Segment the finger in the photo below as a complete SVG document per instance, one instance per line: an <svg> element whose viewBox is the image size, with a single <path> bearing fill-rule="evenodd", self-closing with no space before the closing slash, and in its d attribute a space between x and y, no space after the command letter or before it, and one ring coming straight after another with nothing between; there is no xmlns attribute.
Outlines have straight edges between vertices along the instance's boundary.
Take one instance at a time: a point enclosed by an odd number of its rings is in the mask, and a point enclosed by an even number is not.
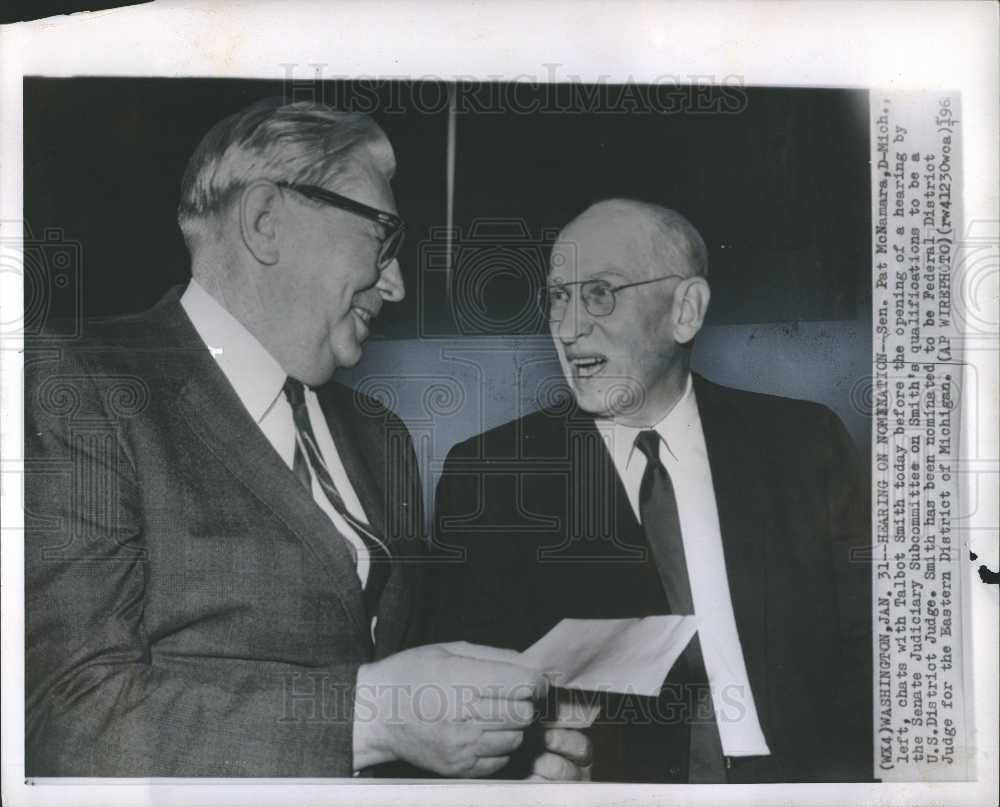
<svg viewBox="0 0 1000 807"><path fill-rule="evenodd" d="M455 679L485 695L514 700L540 700L546 697L548 689L548 681L542 672L516 664L503 661L487 661L455 654Z"/></svg>
<svg viewBox="0 0 1000 807"><path fill-rule="evenodd" d="M534 702L529 700L510 700L503 698L482 698L465 705L462 709L462 720L482 731L522 730L533 723L536 715Z"/></svg>
<svg viewBox="0 0 1000 807"><path fill-rule="evenodd" d="M492 775L500 770L509 763L509 756L500 756L498 757L489 757L479 758L469 771L463 775L467 778L484 778Z"/></svg>
<svg viewBox="0 0 1000 807"><path fill-rule="evenodd" d="M575 765L563 757L557 754L547 752L538 756L533 762L532 776L537 776L549 781L573 781L585 778L584 769Z"/></svg>
<svg viewBox="0 0 1000 807"><path fill-rule="evenodd" d="M496 757L509 755L521 745L524 737L523 732L519 731L497 730L493 731L484 731L479 738L474 749L475 756L482 758Z"/></svg>
<svg viewBox="0 0 1000 807"><path fill-rule="evenodd" d="M550 778L533 773L529 780L535 781L548 782L559 781L582 782L588 782L592 780L592 766L581 767L566 763L567 767L563 766L561 773L566 775L555 778Z"/></svg>
<svg viewBox="0 0 1000 807"><path fill-rule="evenodd" d="M591 740L585 735L578 731L569 729L547 729L544 734L544 742L546 750L562 756L574 764L580 766L586 766L591 763L593 755L593 748Z"/></svg>
<svg viewBox="0 0 1000 807"><path fill-rule="evenodd" d="M463 641L439 643L437 646L454 655L490 661L496 661L514 664L522 663L520 654L512 649L475 644Z"/></svg>
<svg viewBox="0 0 1000 807"><path fill-rule="evenodd" d="M600 711L600 706L596 704L589 704L581 701L564 698L560 698L557 705L555 719L550 721L544 721L543 725L553 728L586 728L593 724Z"/></svg>

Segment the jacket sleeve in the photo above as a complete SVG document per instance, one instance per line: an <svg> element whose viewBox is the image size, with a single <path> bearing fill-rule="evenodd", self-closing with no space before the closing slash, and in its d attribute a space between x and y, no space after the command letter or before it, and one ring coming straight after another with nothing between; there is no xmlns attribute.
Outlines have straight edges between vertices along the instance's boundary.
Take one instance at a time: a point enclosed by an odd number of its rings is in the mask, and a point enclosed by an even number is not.
<svg viewBox="0 0 1000 807"><path fill-rule="evenodd" d="M74 367L57 395L50 374L26 373L25 467L26 771L29 776L351 776L354 691L358 662L308 669L276 660L223 657L158 660L143 625L150 583L140 480L130 451L91 378Z"/></svg>

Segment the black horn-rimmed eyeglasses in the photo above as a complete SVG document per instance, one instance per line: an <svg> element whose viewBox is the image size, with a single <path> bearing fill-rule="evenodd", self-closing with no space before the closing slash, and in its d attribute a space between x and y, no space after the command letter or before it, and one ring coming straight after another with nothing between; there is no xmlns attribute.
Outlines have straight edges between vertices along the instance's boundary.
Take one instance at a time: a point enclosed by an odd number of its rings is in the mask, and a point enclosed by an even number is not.
<svg viewBox="0 0 1000 807"><path fill-rule="evenodd" d="M289 189L306 197L355 214L372 221L382 224L386 229L386 234L381 243L378 258L378 270L386 268L397 256L404 240L406 227L404 221L397 215L364 204L321 187L313 185L278 181L277 186Z"/></svg>

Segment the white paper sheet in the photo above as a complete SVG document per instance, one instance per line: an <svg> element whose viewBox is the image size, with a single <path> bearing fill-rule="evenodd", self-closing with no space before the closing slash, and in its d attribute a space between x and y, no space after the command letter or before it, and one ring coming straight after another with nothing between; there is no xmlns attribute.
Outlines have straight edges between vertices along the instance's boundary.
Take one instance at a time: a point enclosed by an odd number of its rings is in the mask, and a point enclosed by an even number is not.
<svg viewBox="0 0 1000 807"><path fill-rule="evenodd" d="M555 685L569 689L640 694L650 696L658 696L664 679L697 630L697 618L693 616L666 615L643 618L621 619L564 619L547 634L520 655L524 664L544 671Z"/></svg>

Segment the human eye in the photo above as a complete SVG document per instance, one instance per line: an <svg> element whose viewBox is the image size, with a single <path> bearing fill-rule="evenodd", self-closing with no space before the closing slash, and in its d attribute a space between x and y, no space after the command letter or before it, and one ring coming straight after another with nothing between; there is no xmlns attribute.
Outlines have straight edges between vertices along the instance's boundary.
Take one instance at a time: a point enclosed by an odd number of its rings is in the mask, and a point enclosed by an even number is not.
<svg viewBox="0 0 1000 807"><path fill-rule="evenodd" d="M595 302L604 302L610 299L613 295L613 289L611 285L605 281L599 280L586 284L583 291L587 298Z"/></svg>
<svg viewBox="0 0 1000 807"><path fill-rule="evenodd" d="M559 305L566 304L569 299L569 292L564 286L550 286L547 290L548 300L551 305Z"/></svg>

